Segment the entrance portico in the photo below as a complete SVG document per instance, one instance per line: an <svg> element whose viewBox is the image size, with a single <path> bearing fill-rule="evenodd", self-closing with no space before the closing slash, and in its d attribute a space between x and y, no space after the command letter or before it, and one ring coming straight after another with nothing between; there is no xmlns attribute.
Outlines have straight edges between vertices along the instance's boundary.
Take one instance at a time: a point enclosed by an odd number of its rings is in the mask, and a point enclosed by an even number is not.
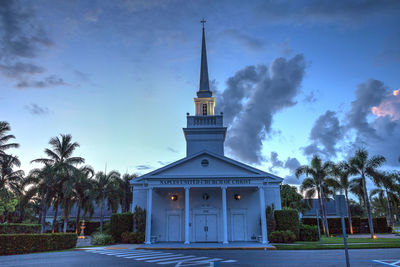
<svg viewBox="0 0 400 267"><path fill-rule="evenodd" d="M217 242L225 244L234 241L258 241L263 244L267 244L267 229L265 213L266 205L274 204L275 208L280 208L279 189L280 179L267 173L250 173L244 174L245 167L252 168L245 165L239 167L243 170L236 169L237 174L241 172L241 177L219 173L218 177L209 175L193 176L189 178L176 176L176 178L172 175L172 171L182 174L187 167L193 169L193 162L198 162L201 167L201 160L207 159L210 165L208 170L218 174L218 169L210 169L225 164L233 164L237 162L227 162L228 158L208 152L203 152L186 159L182 162L169 165L157 171L138 178L134 182L134 205L146 207L146 222L151 222L146 224L145 243L151 245L152 241L159 242L181 242L188 244L195 242ZM228 166L224 166L224 170L229 170Z"/></svg>

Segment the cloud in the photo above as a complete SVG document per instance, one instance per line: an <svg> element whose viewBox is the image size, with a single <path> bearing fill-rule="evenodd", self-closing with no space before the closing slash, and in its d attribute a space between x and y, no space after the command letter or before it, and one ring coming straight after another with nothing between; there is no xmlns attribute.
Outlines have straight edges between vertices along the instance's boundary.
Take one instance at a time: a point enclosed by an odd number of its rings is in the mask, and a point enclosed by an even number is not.
<svg viewBox="0 0 400 267"><path fill-rule="evenodd" d="M17 82L17 87L37 87L45 87L46 82L50 83L53 81L31 82L27 82L31 76L46 72L45 68L36 64L33 62L39 55L43 51L55 45L49 37L44 29L37 21L34 12L30 7L29 2L25 2L8 0L4 0L0 2L0 20L1 24L0 31L0 74ZM49 76L47 79L54 76Z"/></svg>
<svg viewBox="0 0 400 267"><path fill-rule="evenodd" d="M315 94L312 90L309 94L304 97L303 101L307 103L312 103L316 102L317 98L316 100Z"/></svg>
<svg viewBox="0 0 400 267"><path fill-rule="evenodd" d="M300 184L301 181L294 175L297 168L300 167L300 162L295 158L288 157L285 161L279 160L277 152L271 152L270 160L273 167L269 168L269 171L273 171L273 168L277 167L278 168L284 168L289 170L290 174L285 176L284 179L284 183L291 184Z"/></svg>
<svg viewBox="0 0 400 267"><path fill-rule="evenodd" d="M46 107L42 107L36 104L32 103L33 104L27 105L25 106L25 110L26 108L31 114L36 115L47 115L49 113L49 109Z"/></svg>
<svg viewBox="0 0 400 267"><path fill-rule="evenodd" d="M227 148L236 156L242 160L252 163L259 163L265 158L261 154L262 144L267 134L271 134L271 126L273 117L278 111L296 104L294 98L298 94L300 85L304 75L305 63L303 55L297 55L290 59L278 58L273 61L269 68L264 65L246 67L238 72L227 80L226 84L226 88L222 93L218 93L219 104L217 112L224 111L224 121L229 127L226 143Z"/></svg>
<svg viewBox="0 0 400 267"><path fill-rule="evenodd" d="M354 23L359 23L363 22L368 18L372 16L397 16L400 9L400 2L396 0L377 1L371 0L360 0L356 1L340 0L331 1L309 0L301 0L297 1L285 0L280 1L263 1L262 4L257 7L256 14L264 17L270 21L281 23Z"/></svg>
<svg viewBox="0 0 400 267"><path fill-rule="evenodd" d="M86 82L90 81L90 74L85 73L77 70L73 70L75 71L73 72L76 77L82 81Z"/></svg>
<svg viewBox="0 0 400 267"><path fill-rule="evenodd" d="M265 41L252 37L243 33L236 29L229 29L221 32L220 36L226 41L227 37L235 41L251 50L260 50L264 48L266 44Z"/></svg>
<svg viewBox="0 0 400 267"><path fill-rule="evenodd" d="M356 98L352 103L351 111L347 115L348 123L347 128L355 130L354 144L348 148L349 153L360 147L366 147L371 155L379 154L385 156L389 165L395 166L399 165L397 161L400 149L400 142L398 141L400 137L400 104L398 90L390 90L382 81L370 79L357 86Z"/></svg>
<svg viewBox="0 0 400 267"><path fill-rule="evenodd" d="M153 167L149 165L137 165L134 167L138 170L146 170L153 169Z"/></svg>
<svg viewBox="0 0 400 267"><path fill-rule="evenodd" d="M49 87L62 86L67 85L62 78L61 78L54 75L47 77L42 80L38 81L21 81L15 86L20 89L29 88L44 88Z"/></svg>
<svg viewBox="0 0 400 267"><path fill-rule="evenodd" d="M90 22L97 22L98 20L99 15L102 13L102 10L99 8L92 10L86 13L85 17L85 21L86 20Z"/></svg>
<svg viewBox="0 0 400 267"><path fill-rule="evenodd" d="M269 171L274 171L272 170L276 167L281 167L279 168L283 167L283 163L284 164L281 160L278 159L278 153L273 151L273 152L270 153L270 161L272 165L269 169Z"/></svg>
<svg viewBox="0 0 400 267"><path fill-rule="evenodd" d="M179 153L179 151L171 147L167 147L167 150L173 153Z"/></svg>
<svg viewBox="0 0 400 267"><path fill-rule="evenodd" d="M309 155L317 154L321 154L327 156L328 158L332 156L336 156L337 150L336 144L343 138L344 134L344 127L340 125L340 123L335 112L328 110L316 120L312 129L311 130L309 139L313 142L308 146L303 148L304 154Z"/></svg>

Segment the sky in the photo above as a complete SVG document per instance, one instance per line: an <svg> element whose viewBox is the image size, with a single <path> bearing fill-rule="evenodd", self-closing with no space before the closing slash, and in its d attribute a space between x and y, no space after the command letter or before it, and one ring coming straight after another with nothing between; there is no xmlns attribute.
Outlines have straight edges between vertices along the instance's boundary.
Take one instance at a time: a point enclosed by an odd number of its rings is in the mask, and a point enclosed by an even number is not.
<svg viewBox="0 0 400 267"><path fill-rule="evenodd" d="M201 19L205 18L208 65L212 91L216 97L216 112L224 112L224 124L229 128L224 150L227 156L285 178L285 183L300 184L292 174L296 168L309 162L312 155L318 154L325 160L339 161L349 158L357 148L365 147L371 155L384 155L387 160L384 169L399 168L400 142L400 0L315 1L264 1L119 0L111 1L46 0L26 1L1 0L0 5L0 120L9 122L20 148L8 151L19 157L26 172L38 166L29 161L42 157L50 139L60 134L70 134L80 145L75 154L82 157L98 171L105 170L143 174L186 156L186 145L182 129L186 124L186 113L195 113L193 100L199 85L201 41Z"/></svg>

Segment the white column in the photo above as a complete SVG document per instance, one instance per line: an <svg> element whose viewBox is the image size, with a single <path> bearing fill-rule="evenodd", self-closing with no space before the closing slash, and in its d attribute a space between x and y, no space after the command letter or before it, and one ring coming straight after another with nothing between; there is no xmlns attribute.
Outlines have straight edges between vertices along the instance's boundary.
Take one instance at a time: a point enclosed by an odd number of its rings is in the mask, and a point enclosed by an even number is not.
<svg viewBox="0 0 400 267"><path fill-rule="evenodd" d="M148 188L147 197L147 205L146 216L145 235L145 244L151 244L151 221L152 203L152 187Z"/></svg>
<svg viewBox="0 0 400 267"><path fill-rule="evenodd" d="M228 244L227 219L227 213L226 196L226 186L223 186L222 189L222 200L223 224L223 244Z"/></svg>
<svg viewBox="0 0 400 267"><path fill-rule="evenodd" d="M266 215L265 198L264 193L264 189L261 185L259 188L260 210L261 216L261 221L262 239L262 244L266 244L267 242L267 232Z"/></svg>
<svg viewBox="0 0 400 267"><path fill-rule="evenodd" d="M189 214L190 210L189 203L190 202L189 199L190 199L189 192L190 188L189 187L185 187L185 240L184 244L188 244L190 243L189 220Z"/></svg>

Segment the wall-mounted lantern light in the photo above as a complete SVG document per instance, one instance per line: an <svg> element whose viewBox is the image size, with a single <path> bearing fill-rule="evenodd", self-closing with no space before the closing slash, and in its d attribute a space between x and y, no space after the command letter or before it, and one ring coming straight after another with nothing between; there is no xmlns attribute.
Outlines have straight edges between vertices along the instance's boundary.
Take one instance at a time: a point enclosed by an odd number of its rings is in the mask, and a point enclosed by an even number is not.
<svg viewBox="0 0 400 267"><path fill-rule="evenodd" d="M178 200L178 196L176 195L171 195L170 198L172 201L177 201Z"/></svg>
<svg viewBox="0 0 400 267"><path fill-rule="evenodd" d="M234 197L235 200L240 200L241 199L241 195L239 194L235 194Z"/></svg>

